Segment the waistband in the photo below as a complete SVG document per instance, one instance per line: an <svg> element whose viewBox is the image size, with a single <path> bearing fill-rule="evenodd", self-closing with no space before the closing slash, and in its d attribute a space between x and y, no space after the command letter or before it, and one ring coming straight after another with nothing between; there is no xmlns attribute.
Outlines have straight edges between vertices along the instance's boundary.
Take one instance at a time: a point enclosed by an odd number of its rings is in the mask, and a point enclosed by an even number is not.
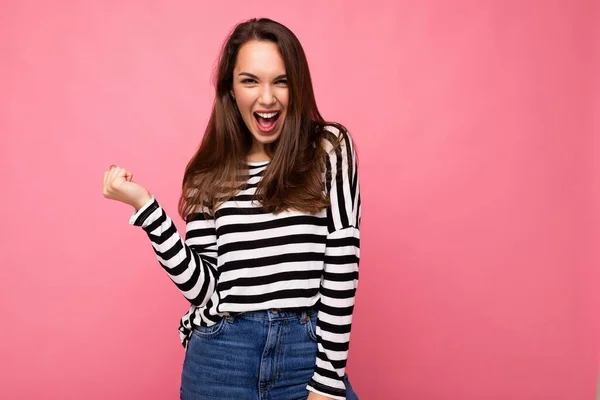
<svg viewBox="0 0 600 400"><path fill-rule="evenodd" d="M297 318L304 319L317 312L313 307L302 307L300 308L272 308L264 310L240 312L224 312L223 316L228 319L243 318L261 320L277 320Z"/></svg>

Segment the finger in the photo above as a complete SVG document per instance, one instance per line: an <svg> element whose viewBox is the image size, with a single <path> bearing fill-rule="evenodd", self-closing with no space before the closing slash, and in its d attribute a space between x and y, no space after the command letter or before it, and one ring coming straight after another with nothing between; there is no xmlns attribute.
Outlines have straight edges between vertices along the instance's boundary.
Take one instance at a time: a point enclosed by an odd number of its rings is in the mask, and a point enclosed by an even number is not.
<svg viewBox="0 0 600 400"><path fill-rule="evenodd" d="M117 166L113 164L108 168L107 181L106 183L109 184L111 181L112 175L116 167Z"/></svg>
<svg viewBox="0 0 600 400"><path fill-rule="evenodd" d="M113 184L115 180L118 176L119 172L121 168L119 167L113 167L111 171L109 176L109 180L108 184L111 185Z"/></svg>
<svg viewBox="0 0 600 400"><path fill-rule="evenodd" d="M127 181L130 174L130 173L127 169L118 167L118 171L115 177L115 181L116 179L120 184L123 180Z"/></svg>
<svg viewBox="0 0 600 400"><path fill-rule="evenodd" d="M126 179L124 180L128 180L128 179L131 174L127 169L123 168L122 167L119 176L120 177Z"/></svg>
<svg viewBox="0 0 600 400"><path fill-rule="evenodd" d="M111 165L106 171L105 169L105 176L104 183L108 185L110 174L115 167L116 167L115 165Z"/></svg>
<svg viewBox="0 0 600 400"><path fill-rule="evenodd" d="M122 174L126 180L130 180L129 179L131 176L131 172L129 170L125 169L123 169Z"/></svg>

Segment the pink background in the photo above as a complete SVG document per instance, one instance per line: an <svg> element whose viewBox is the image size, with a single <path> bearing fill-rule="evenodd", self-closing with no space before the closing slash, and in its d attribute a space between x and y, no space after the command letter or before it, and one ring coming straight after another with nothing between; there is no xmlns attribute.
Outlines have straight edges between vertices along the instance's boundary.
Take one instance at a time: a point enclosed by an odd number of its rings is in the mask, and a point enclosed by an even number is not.
<svg viewBox="0 0 600 400"><path fill-rule="evenodd" d="M197 147L212 103L211 73L222 41L235 22L254 16L267 16L285 23L298 35L308 55L319 105L325 117L348 125L359 147L364 207L361 274L348 371L362 399L413 399L584 400L595 396L600 358L600 259L599 248L600 205L600 64L599 5L592 0L467 1L271 2L70 1L39 2L13 0L0 3L0 117L2 177L0 299L0 399L177 399L184 350L178 342L177 323L188 304L160 269L144 232L127 224L132 208L101 197L102 173L112 162L127 168L156 195L183 232L176 208L184 166Z"/></svg>

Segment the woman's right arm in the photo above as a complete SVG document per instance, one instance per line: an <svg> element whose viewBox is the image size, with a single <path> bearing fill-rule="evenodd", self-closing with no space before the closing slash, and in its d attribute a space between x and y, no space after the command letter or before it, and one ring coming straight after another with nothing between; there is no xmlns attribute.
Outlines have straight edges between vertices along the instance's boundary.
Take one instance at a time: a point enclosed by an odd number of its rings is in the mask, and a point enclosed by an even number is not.
<svg viewBox="0 0 600 400"><path fill-rule="evenodd" d="M186 234L185 241L179 234L174 223L153 196L145 205L132 215L129 222L132 225L139 226L147 233L158 261L167 274L188 301L195 306L202 307L207 303L215 291L218 274L217 269L217 251L215 221L211 218L206 218L203 213L199 213L186 223Z"/></svg>
<svg viewBox="0 0 600 400"><path fill-rule="evenodd" d="M130 224L142 227L149 237L157 258L159 262L169 277L184 295L193 305L201 307L205 305L214 293L218 276L217 267L217 251L215 221L204 217L201 212L187 222L185 241L179 234L173 222L146 188L133 181L133 174L125 169L113 165L104 173L103 194L105 198L131 205L136 210L130 219Z"/></svg>

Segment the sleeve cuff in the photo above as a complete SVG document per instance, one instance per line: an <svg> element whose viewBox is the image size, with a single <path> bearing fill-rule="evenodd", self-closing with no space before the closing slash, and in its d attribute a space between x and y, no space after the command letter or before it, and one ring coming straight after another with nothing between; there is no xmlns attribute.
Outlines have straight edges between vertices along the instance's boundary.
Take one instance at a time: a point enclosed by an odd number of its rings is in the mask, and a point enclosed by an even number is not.
<svg viewBox="0 0 600 400"><path fill-rule="evenodd" d="M345 389L332 388L315 381L314 377L309 383L306 388L308 390L321 395L332 398L336 400L346 400L346 396Z"/></svg>
<svg viewBox="0 0 600 400"><path fill-rule="evenodd" d="M133 213L129 220L129 225L139 226L141 227L150 214L158 208L159 206L154 196L152 196L151 199L138 210Z"/></svg>

